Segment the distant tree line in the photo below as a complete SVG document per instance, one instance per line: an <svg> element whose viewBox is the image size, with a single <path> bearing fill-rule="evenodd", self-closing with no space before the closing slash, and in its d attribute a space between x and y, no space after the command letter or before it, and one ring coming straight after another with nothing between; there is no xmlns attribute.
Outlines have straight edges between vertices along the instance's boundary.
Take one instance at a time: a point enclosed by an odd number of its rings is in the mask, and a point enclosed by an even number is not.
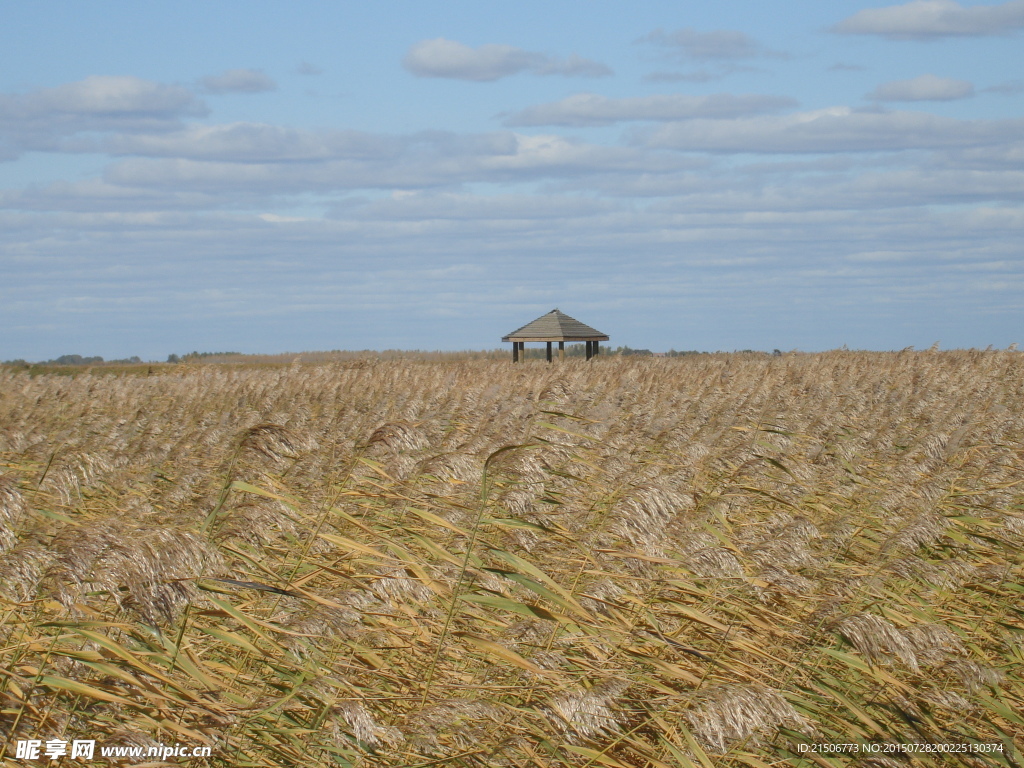
<svg viewBox="0 0 1024 768"><path fill-rule="evenodd" d="M624 356L646 356L677 357L697 355L706 355L711 353L705 351L691 350L685 350L679 351L672 349L664 353L655 353L648 349L634 349L627 346L620 346L611 350L609 354L614 354ZM734 350L737 354L756 354L760 355L768 353L750 349ZM775 349L771 354L773 356L780 356L783 354L779 349Z"/></svg>
<svg viewBox="0 0 1024 768"><path fill-rule="evenodd" d="M224 352L204 352L194 351L184 355L170 354L167 359L167 363L178 363L204 359L205 358L218 357L241 356L243 353L230 351Z"/></svg>
<svg viewBox="0 0 1024 768"><path fill-rule="evenodd" d="M604 355L633 356L652 356L675 357L710 354L706 352L693 350L679 351L672 349L665 353L655 353L649 349L635 349L628 346L602 347L599 354ZM565 343L565 357L585 357L586 352L585 343ZM540 359L546 357L546 348L542 346L525 347L525 355L527 359ZM557 346L553 343L553 357L558 355ZM508 353L500 352L499 357Z"/></svg>
<svg viewBox="0 0 1024 768"><path fill-rule="evenodd" d="M128 358L105 361L102 356L84 356L76 354L68 354L34 364L41 365L77 366L105 364L139 364L143 362L139 356L133 356ZM23 359L4 361L6 365L27 366L31 364Z"/></svg>
<svg viewBox="0 0 1024 768"><path fill-rule="evenodd" d="M627 346L620 346L611 350L611 354L615 354L623 356L653 356L657 354L648 349L634 349ZM662 353L658 356L669 357L679 357L684 356L709 354L710 353L694 350L688 350L678 351L671 348L668 352Z"/></svg>
<svg viewBox="0 0 1024 768"><path fill-rule="evenodd" d="M611 353L623 356L653 356L654 354L651 350L646 348L636 349L625 346L619 346L612 350Z"/></svg>
<svg viewBox="0 0 1024 768"><path fill-rule="evenodd" d="M44 364L63 365L91 365L103 363L105 359L101 356L94 356L86 357L76 354L62 355L59 357L45 362Z"/></svg>

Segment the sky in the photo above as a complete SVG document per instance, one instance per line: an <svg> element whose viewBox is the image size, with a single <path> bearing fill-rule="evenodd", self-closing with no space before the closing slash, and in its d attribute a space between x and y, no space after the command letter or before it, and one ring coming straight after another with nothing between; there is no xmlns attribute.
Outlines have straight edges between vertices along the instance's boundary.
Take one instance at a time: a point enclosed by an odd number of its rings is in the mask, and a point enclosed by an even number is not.
<svg viewBox="0 0 1024 768"><path fill-rule="evenodd" d="M556 307L611 336L610 345L663 350L791 350L1007 347L1024 337L1024 0L991 4L935 0L900 3L725 0L720 3L539 0L362 3L250 0L78 3L0 1L0 359L47 360L64 354L157 360L195 350L270 353L341 349L494 349L502 336Z"/></svg>

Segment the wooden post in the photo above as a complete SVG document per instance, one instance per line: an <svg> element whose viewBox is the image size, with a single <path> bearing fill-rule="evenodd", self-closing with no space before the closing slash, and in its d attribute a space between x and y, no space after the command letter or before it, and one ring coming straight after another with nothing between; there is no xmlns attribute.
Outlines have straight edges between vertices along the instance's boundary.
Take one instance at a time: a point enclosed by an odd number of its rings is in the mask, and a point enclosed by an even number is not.
<svg viewBox="0 0 1024 768"><path fill-rule="evenodd" d="M519 363L519 342L514 340L513 342L512 359L513 363Z"/></svg>
<svg viewBox="0 0 1024 768"><path fill-rule="evenodd" d="M564 361L565 357L565 341L559 341L559 358L560 362Z"/></svg>
<svg viewBox="0 0 1024 768"><path fill-rule="evenodd" d="M593 345L593 355L596 357L599 353L599 342L598 340L594 340Z"/></svg>
<svg viewBox="0 0 1024 768"><path fill-rule="evenodd" d="M552 342L548 341L546 344L546 358L548 363L552 363Z"/></svg>
<svg viewBox="0 0 1024 768"><path fill-rule="evenodd" d="M592 356L592 342L588 340L584 342L586 346L585 351L586 360L590 360Z"/></svg>

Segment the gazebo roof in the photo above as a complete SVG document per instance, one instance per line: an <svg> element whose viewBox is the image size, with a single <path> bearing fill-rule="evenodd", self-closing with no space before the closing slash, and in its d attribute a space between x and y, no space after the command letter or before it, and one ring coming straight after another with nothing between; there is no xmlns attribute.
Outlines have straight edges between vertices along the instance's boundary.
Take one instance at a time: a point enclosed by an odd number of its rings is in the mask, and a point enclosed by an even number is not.
<svg viewBox="0 0 1024 768"><path fill-rule="evenodd" d="M557 308L503 337L501 341L529 341L536 342L559 341L609 341L609 336L563 313Z"/></svg>

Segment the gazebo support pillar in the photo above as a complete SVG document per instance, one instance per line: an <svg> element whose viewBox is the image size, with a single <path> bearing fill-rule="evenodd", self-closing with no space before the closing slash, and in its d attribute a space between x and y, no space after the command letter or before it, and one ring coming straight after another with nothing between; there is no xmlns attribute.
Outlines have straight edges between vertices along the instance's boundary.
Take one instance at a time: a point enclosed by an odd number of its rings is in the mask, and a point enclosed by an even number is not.
<svg viewBox="0 0 1024 768"><path fill-rule="evenodd" d="M599 352L599 341L594 339L593 344L593 355L594 357L598 356Z"/></svg>
<svg viewBox="0 0 1024 768"><path fill-rule="evenodd" d="M552 342L548 341L546 344L546 358L548 363L552 363Z"/></svg>
<svg viewBox="0 0 1024 768"><path fill-rule="evenodd" d="M513 342L512 359L513 363L519 363L519 342Z"/></svg>
<svg viewBox="0 0 1024 768"><path fill-rule="evenodd" d="M585 356L586 360L590 360L592 356L592 342L588 340L585 343L586 347L585 348Z"/></svg>
<svg viewBox="0 0 1024 768"><path fill-rule="evenodd" d="M558 346L559 358L560 362L564 361L565 357L565 341L559 341Z"/></svg>

